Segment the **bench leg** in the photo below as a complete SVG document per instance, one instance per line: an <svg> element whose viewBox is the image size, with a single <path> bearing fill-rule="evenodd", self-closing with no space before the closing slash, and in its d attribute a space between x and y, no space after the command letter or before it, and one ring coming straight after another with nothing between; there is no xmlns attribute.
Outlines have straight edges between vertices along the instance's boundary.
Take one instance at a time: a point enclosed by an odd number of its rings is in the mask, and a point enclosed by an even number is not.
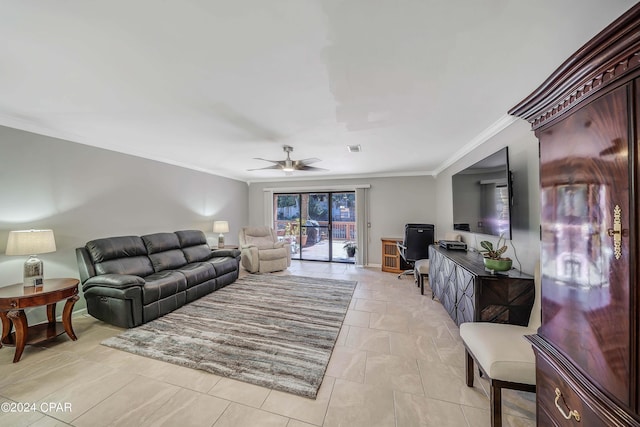
<svg viewBox="0 0 640 427"><path fill-rule="evenodd" d="M501 397L501 387L497 385L496 386L492 380L490 386L490 397L491 423L491 427L502 427Z"/></svg>
<svg viewBox="0 0 640 427"><path fill-rule="evenodd" d="M474 381L474 374L473 370L474 366L474 361L469 352L465 349L466 364L465 365L466 385L469 387L473 387Z"/></svg>

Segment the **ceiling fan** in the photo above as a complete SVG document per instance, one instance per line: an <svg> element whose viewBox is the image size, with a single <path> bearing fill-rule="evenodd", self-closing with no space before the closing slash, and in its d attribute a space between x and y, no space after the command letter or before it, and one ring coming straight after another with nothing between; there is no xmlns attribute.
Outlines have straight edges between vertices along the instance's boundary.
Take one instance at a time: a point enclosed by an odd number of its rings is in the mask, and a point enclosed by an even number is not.
<svg viewBox="0 0 640 427"><path fill-rule="evenodd" d="M290 175L293 171L323 171L328 169L326 169L310 166L308 165L321 161L321 159L315 158L311 158L300 160L291 160L290 154L293 150L293 147L284 144L283 149L286 154L286 160L270 160L262 158L254 158L254 159L266 161L274 163L274 165L262 168L249 169L249 171L274 169L281 170Z"/></svg>

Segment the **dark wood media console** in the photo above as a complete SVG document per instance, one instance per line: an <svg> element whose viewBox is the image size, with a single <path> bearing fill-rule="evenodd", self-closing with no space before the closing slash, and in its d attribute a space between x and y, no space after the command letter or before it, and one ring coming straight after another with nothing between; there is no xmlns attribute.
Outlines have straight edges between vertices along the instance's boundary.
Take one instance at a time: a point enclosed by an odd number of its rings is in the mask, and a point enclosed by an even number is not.
<svg viewBox="0 0 640 427"><path fill-rule="evenodd" d="M448 250L432 244L429 249L430 266L429 271L429 281L432 291L432 296L438 299L443 305L457 325L467 322L476 322L480 321L521 325L527 326L535 295L534 277L512 270L503 274L492 274L484 268L481 254L474 252Z"/></svg>

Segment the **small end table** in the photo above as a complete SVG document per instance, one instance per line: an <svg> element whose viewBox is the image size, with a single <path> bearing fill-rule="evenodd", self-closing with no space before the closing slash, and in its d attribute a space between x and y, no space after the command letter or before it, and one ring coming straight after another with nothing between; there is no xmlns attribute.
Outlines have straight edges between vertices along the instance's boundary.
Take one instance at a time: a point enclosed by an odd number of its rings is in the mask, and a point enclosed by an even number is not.
<svg viewBox="0 0 640 427"><path fill-rule="evenodd" d="M2 335L0 341L0 349L3 344L16 347L13 363L19 362L26 344L35 344L50 340L66 332L74 342L77 338L72 328L71 315L74 305L79 298L78 293L79 280L72 278L62 278L60 279L44 279L42 286L30 287L24 287L22 283L0 288L0 320L2 324ZM46 305L48 322L30 326L28 324L24 308ZM55 317L56 303L66 299L61 322L57 322ZM15 332L11 333L12 327L15 327Z"/></svg>
<svg viewBox="0 0 640 427"><path fill-rule="evenodd" d="M219 248L218 246L213 246L212 245L211 250L224 249L239 249L239 246L237 245L229 245L225 244L223 248Z"/></svg>

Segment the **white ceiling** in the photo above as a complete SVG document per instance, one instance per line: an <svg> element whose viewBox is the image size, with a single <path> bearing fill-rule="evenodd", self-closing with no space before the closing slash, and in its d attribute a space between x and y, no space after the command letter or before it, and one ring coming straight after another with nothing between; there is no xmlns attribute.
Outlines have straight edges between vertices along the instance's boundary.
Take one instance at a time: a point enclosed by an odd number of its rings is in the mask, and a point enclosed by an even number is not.
<svg viewBox="0 0 640 427"><path fill-rule="evenodd" d="M387 176L438 172L511 121L505 112L530 93L572 53L636 2L619 0L447 0L224 0L113 0L107 1L65 0L52 1L0 0L0 124L247 181L369 175ZM283 144L294 146L293 160L315 156L323 160L313 165L329 172L296 172L289 178L280 171L246 171L271 164L253 158L284 159ZM362 153L348 153L346 145L361 144Z"/></svg>

